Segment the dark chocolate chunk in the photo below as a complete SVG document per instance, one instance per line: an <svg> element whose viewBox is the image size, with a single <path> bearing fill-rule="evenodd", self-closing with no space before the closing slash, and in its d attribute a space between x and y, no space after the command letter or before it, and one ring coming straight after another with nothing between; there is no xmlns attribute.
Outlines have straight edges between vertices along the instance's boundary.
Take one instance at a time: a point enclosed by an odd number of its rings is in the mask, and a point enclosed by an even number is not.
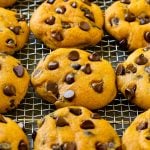
<svg viewBox="0 0 150 150"><path fill-rule="evenodd" d="M110 22L111 26L118 25L119 23L119 18L115 17L111 19Z"/></svg>
<svg viewBox="0 0 150 150"><path fill-rule="evenodd" d="M47 0L47 3L52 4L56 1L54 0Z"/></svg>
<svg viewBox="0 0 150 150"><path fill-rule="evenodd" d="M43 71L39 69L38 69L34 71L33 75L34 79L35 77L39 77L42 73Z"/></svg>
<svg viewBox="0 0 150 150"><path fill-rule="evenodd" d="M26 143L22 140L21 140L18 146L18 150L28 150L28 147Z"/></svg>
<svg viewBox="0 0 150 150"><path fill-rule="evenodd" d="M148 128L148 122L141 122L136 128L137 132L138 131L144 130Z"/></svg>
<svg viewBox="0 0 150 150"><path fill-rule="evenodd" d="M133 13L129 12L125 14L125 20L129 22L132 22L136 20L136 17Z"/></svg>
<svg viewBox="0 0 150 150"><path fill-rule="evenodd" d="M58 61L52 61L48 63L48 69L50 70L54 70L58 68L59 66L59 65Z"/></svg>
<svg viewBox="0 0 150 150"><path fill-rule="evenodd" d="M150 64L149 66L145 66L145 68L144 68L147 73L150 74Z"/></svg>
<svg viewBox="0 0 150 150"><path fill-rule="evenodd" d="M32 136L33 142L35 140L37 133L36 131L33 131Z"/></svg>
<svg viewBox="0 0 150 150"><path fill-rule="evenodd" d="M62 41L64 39L62 33L59 31L53 31L51 34L51 35L54 39L58 41Z"/></svg>
<svg viewBox="0 0 150 150"><path fill-rule="evenodd" d="M15 16L18 21L25 21L26 19L26 15L20 14L16 14Z"/></svg>
<svg viewBox="0 0 150 150"><path fill-rule="evenodd" d="M133 85L129 85L125 90L125 96L128 100L132 100L135 96L136 86L134 83Z"/></svg>
<svg viewBox="0 0 150 150"><path fill-rule="evenodd" d="M137 68L132 64L128 64L126 68L126 73L132 73L130 72L135 73L137 72Z"/></svg>
<svg viewBox="0 0 150 150"><path fill-rule="evenodd" d="M51 91L56 97L58 94L58 85L55 83L51 81L49 81L48 80L47 85L46 87L47 91Z"/></svg>
<svg viewBox="0 0 150 150"><path fill-rule="evenodd" d="M0 143L0 150L11 150L12 148L10 143L4 142L2 143Z"/></svg>
<svg viewBox="0 0 150 150"><path fill-rule="evenodd" d="M85 122L84 120L80 126L82 129L94 129L95 127L94 123L90 120L85 120Z"/></svg>
<svg viewBox="0 0 150 150"><path fill-rule="evenodd" d="M76 144L73 142L66 142L61 145L62 149L63 150L76 150Z"/></svg>
<svg viewBox="0 0 150 150"><path fill-rule="evenodd" d="M119 64L116 69L116 74L117 76L121 75L125 75L125 66L124 68L123 64Z"/></svg>
<svg viewBox="0 0 150 150"><path fill-rule="evenodd" d="M64 14L66 12L66 8L63 6L59 6L61 7L57 7L55 11L56 11L56 13L60 14Z"/></svg>
<svg viewBox="0 0 150 150"><path fill-rule="evenodd" d="M100 57L98 53L96 52L92 53L91 55L89 55L88 59L91 61L100 61Z"/></svg>
<svg viewBox="0 0 150 150"><path fill-rule="evenodd" d="M66 121L63 117L57 117L56 120L56 126L59 127L69 126L69 123L67 122Z"/></svg>
<svg viewBox="0 0 150 150"><path fill-rule="evenodd" d="M130 0L120 0L121 3L130 4Z"/></svg>
<svg viewBox="0 0 150 150"><path fill-rule="evenodd" d="M71 65L75 70L79 70L81 67L81 65L79 64L73 64Z"/></svg>
<svg viewBox="0 0 150 150"><path fill-rule="evenodd" d="M68 90L63 94L65 95L63 95L66 100L71 101L72 101L75 96L75 92L72 90Z"/></svg>
<svg viewBox="0 0 150 150"><path fill-rule="evenodd" d="M82 0L82 2L90 6L91 6L91 2L88 0Z"/></svg>
<svg viewBox="0 0 150 150"><path fill-rule="evenodd" d="M45 20L45 23L49 25L53 25L55 22L55 17L53 16L50 17Z"/></svg>
<svg viewBox="0 0 150 150"><path fill-rule="evenodd" d="M77 2L72 2L71 5L73 8L77 8Z"/></svg>
<svg viewBox="0 0 150 150"><path fill-rule="evenodd" d="M3 89L4 94L7 96L15 96L16 94L16 88L12 85L6 85Z"/></svg>
<svg viewBox="0 0 150 150"><path fill-rule="evenodd" d="M68 56L68 60L69 59L73 61L77 61L80 57L78 52L74 50L70 52Z"/></svg>
<svg viewBox="0 0 150 150"><path fill-rule="evenodd" d="M16 27L11 26L11 27L8 28L17 35L19 35L21 28L21 26L14 26Z"/></svg>
<svg viewBox="0 0 150 150"><path fill-rule="evenodd" d="M57 144L52 144L51 146L52 150L62 150L61 145Z"/></svg>
<svg viewBox="0 0 150 150"><path fill-rule="evenodd" d="M20 78L23 77L24 73L24 67L21 65L17 65L19 66L15 66L13 69L14 72L16 76Z"/></svg>
<svg viewBox="0 0 150 150"><path fill-rule="evenodd" d="M80 30L81 29L83 30L86 31L90 30L90 26L87 22L83 21L79 23Z"/></svg>
<svg viewBox="0 0 150 150"><path fill-rule="evenodd" d="M15 47L16 45L14 40L12 39L7 39L6 42L7 46L11 48Z"/></svg>
<svg viewBox="0 0 150 150"><path fill-rule="evenodd" d="M107 145L105 144L100 143L102 142L96 142L95 145L96 150L107 150Z"/></svg>
<svg viewBox="0 0 150 150"><path fill-rule="evenodd" d="M97 113L92 113L91 118L94 119L101 119L101 116Z"/></svg>
<svg viewBox="0 0 150 150"><path fill-rule="evenodd" d="M65 78L65 82L68 84L72 84L75 80L74 77L74 73L68 73Z"/></svg>
<svg viewBox="0 0 150 150"><path fill-rule="evenodd" d="M62 28L66 29L71 28L71 24L69 22L63 21L60 23L62 24Z"/></svg>
<svg viewBox="0 0 150 150"><path fill-rule="evenodd" d="M145 65L148 61L148 59L143 55L145 54L141 54L135 59L135 63L139 65Z"/></svg>
<svg viewBox="0 0 150 150"><path fill-rule="evenodd" d="M0 114L0 122L3 123L7 123L3 115Z"/></svg>
<svg viewBox="0 0 150 150"><path fill-rule="evenodd" d="M73 114L77 116L80 116L82 114L82 110L79 108L69 108L69 111Z"/></svg>
<svg viewBox="0 0 150 150"><path fill-rule="evenodd" d="M103 91L103 84L104 84L102 80L98 80L100 81L92 81L91 85L95 92L100 93L104 92Z"/></svg>
<svg viewBox="0 0 150 150"><path fill-rule="evenodd" d="M82 71L86 74L91 74L92 72L90 64L85 64L87 65L83 65L81 68Z"/></svg>
<svg viewBox="0 0 150 150"><path fill-rule="evenodd" d="M144 33L144 38L149 44L150 42L150 32L148 31Z"/></svg>

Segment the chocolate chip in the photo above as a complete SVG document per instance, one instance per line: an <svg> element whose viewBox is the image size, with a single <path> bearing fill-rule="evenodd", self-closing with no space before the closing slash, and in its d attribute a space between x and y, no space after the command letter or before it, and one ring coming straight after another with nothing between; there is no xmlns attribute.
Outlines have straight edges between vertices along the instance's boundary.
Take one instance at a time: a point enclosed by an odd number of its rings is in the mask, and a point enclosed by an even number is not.
<svg viewBox="0 0 150 150"><path fill-rule="evenodd" d="M53 16L50 17L45 20L45 23L49 25L53 25L55 22L55 17Z"/></svg>
<svg viewBox="0 0 150 150"><path fill-rule="evenodd" d="M88 23L83 21L79 23L80 30L81 29L85 31L86 31L90 30L90 27Z"/></svg>
<svg viewBox="0 0 150 150"><path fill-rule="evenodd" d="M144 70L149 74L150 74L150 66L145 66Z"/></svg>
<svg viewBox="0 0 150 150"><path fill-rule="evenodd" d="M148 140L150 140L150 136L148 136L144 137Z"/></svg>
<svg viewBox="0 0 150 150"><path fill-rule="evenodd" d="M148 4L150 4L150 0L146 0Z"/></svg>
<svg viewBox="0 0 150 150"><path fill-rule="evenodd" d="M101 119L101 116L97 113L92 113L91 118L94 119Z"/></svg>
<svg viewBox="0 0 150 150"><path fill-rule="evenodd" d="M16 45L13 39L7 39L6 42L8 47L12 48L16 46Z"/></svg>
<svg viewBox="0 0 150 150"><path fill-rule="evenodd" d="M47 3L52 4L56 1L54 0L47 0Z"/></svg>
<svg viewBox="0 0 150 150"><path fill-rule="evenodd" d="M136 20L136 17L133 13L129 12L125 14L125 20L129 22L132 22Z"/></svg>
<svg viewBox="0 0 150 150"><path fill-rule="evenodd" d="M98 80L100 81L92 81L91 85L95 92L100 93L104 92L103 91L103 84L104 84L102 80Z"/></svg>
<svg viewBox="0 0 150 150"><path fill-rule="evenodd" d="M125 96L128 100L132 100L135 96L136 86L134 83L133 85L129 85L125 90Z"/></svg>
<svg viewBox="0 0 150 150"><path fill-rule="evenodd" d="M35 140L37 133L36 131L33 131L32 136L33 142Z"/></svg>
<svg viewBox="0 0 150 150"><path fill-rule="evenodd" d="M91 6L91 4L89 0L82 0L82 2L90 6Z"/></svg>
<svg viewBox="0 0 150 150"><path fill-rule="evenodd" d="M20 78L21 77L23 77L24 73L24 69L22 65L17 65L19 66L15 66L13 69L14 72L16 76Z"/></svg>
<svg viewBox="0 0 150 150"><path fill-rule="evenodd" d="M114 148L115 145L114 142L108 142L107 145L108 148Z"/></svg>
<svg viewBox="0 0 150 150"><path fill-rule="evenodd" d="M76 144L73 142L66 142L61 145L62 149L63 150L76 150Z"/></svg>
<svg viewBox="0 0 150 150"><path fill-rule="evenodd" d="M12 148L10 143L4 142L2 143L0 143L0 150L11 150Z"/></svg>
<svg viewBox="0 0 150 150"><path fill-rule="evenodd" d="M119 64L116 69L116 74L117 76L121 75L125 75L125 66L124 68L123 64Z"/></svg>
<svg viewBox="0 0 150 150"><path fill-rule="evenodd" d="M146 24L150 22L150 17L146 16L145 17L141 17L139 18L140 24L141 25L142 25Z"/></svg>
<svg viewBox="0 0 150 150"><path fill-rule="evenodd" d="M15 100L13 99L11 100L10 101L10 105L11 109L15 108Z"/></svg>
<svg viewBox="0 0 150 150"><path fill-rule="evenodd" d="M7 123L3 115L0 114L0 122L3 123Z"/></svg>
<svg viewBox="0 0 150 150"><path fill-rule="evenodd" d="M150 32L148 31L144 33L144 38L149 44L150 42Z"/></svg>
<svg viewBox="0 0 150 150"><path fill-rule="evenodd" d="M59 31L53 31L51 34L51 35L54 39L58 41L62 41L63 40L63 36L61 32Z"/></svg>
<svg viewBox="0 0 150 150"><path fill-rule="evenodd" d="M81 65L79 64L72 64L72 66L75 70L79 70L81 67Z"/></svg>
<svg viewBox="0 0 150 150"><path fill-rule="evenodd" d="M73 8L77 8L77 2L72 2L71 5Z"/></svg>
<svg viewBox="0 0 150 150"><path fill-rule="evenodd" d="M61 7L56 8L55 12L56 10L56 13L60 14L64 14L66 12L66 8L63 6L59 6Z"/></svg>
<svg viewBox="0 0 150 150"><path fill-rule="evenodd" d="M84 120L80 126L82 129L94 129L95 127L95 126L91 120L85 120L85 122Z"/></svg>
<svg viewBox="0 0 150 150"><path fill-rule="evenodd" d="M82 114L82 110L79 108L69 108L69 111L73 114L77 116L80 116Z"/></svg>
<svg viewBox="0 0 150 150"><path fill-rule="evenodd" d="M148 122L141 122L136 128L137 132L138 131L144 130L148 128Z"/></svg>
<svg viewBox="0 0 150 150"><path fill-rule="evenodd" d="M48 69L50 70L54 70L58 68L59 67L59 63L56 61L52 61L48 63Z"/></svg>
<svg viewBox="0 0 150 150"><path fill-rule="evenodd" d="M11 26L11 27L8 28L17 35L19 35L21 28L20 26L14 26L16 27Z"/></svg>
<svg viewBox="0 0 150 150"><path fill-rule="evenodd" d="M123 38L125 39L122 39L120 42L119 40L119 44L122 45L120 46L124 48L128 48L128 44L127 39Z"/></svg>
<svg viewBox="0 0 150 150"><path fill-rule="evenodd" d="M148 47L143 48L143 51L149 51L150 50L150 46L146 46Z"/></svg>
<svg viewBox="0 0 150 150"><path fill-rule="evenodd" d="M26 15L20 14L16 14L15 16L18 21L25 21L26 19Z"/></svg>
<svg viewBox="0 0 150 150"><path fill-rule="evenodd" d="M130 4L130 0L120 0L121 3Z"/></svg>
<svg viewBox="0 0 150 150"><path fill-rule="evenodd" d="M51 81L48 81L47 84L46 88L48 92L51 91L56 97L58 94L58 85L55 83Z"/></svg>
<svg viewBox="0 0 150 150"><path fill-rule="evenodd" d="M72 101L75 96L75 92L72 90L68 90L63 94L65 95L63 95L66 100L71 101Z"/></svg>
<svg viewBox="0 0 150 150"><path fill-rule="evenodd" d="M26 143L22 140L21 140L18 146L18 150L28 150L28 147Z"/></svg>
<svg viewBox="0 0 150 150"><path fill-rule="evenodd" d="M131 73L129 72L136 73L137 72L137 68L132 64L128 64L126 68L126 73Z"/></svg>
<svg viewBox="0 0 150 150"><path fill-rule="evenodd" d="M52 144L51 146L52 150L62 150L61 146L58 144Z"/></svg>
<svg viewBox="0 0 150 150"><path fill-rule="evenodd" d="M145 65L148 61L148 59L143 55L145 54L141 54L136 58L135 63L139 65Z"/></svg>
<svg viewBox="0 0 150 150"><path fill-rule="evenodd" d="M107 145L105 144L99 143L101 142L96 142L95 145L96 150L107 150Z"/></svg>
<svg viewBox="0 0 150 150"><path fill-rule="evenodd" d="M12 85L6 85L3 89L4 94L7 96L15 96L16 94L16 88Z"/></svg>
<svg viewBox="0 0 150 150"><path fill-rule="evenodd" d="M61 24L62 24L62 28L66 29L71 28L71 26L69 22L62 21Z"/></svg>
<svg viewBox="0 0 150 150"><path fill-rule="evenodd" d="M38 69L34 71L33 75L34 79L35 77L39 77L42 73L43 71L39 69Z"/></svg>
<svg viewBox="0 0 150 150"><path fill-rule="evenodd" d="M74 50L75 51L71 51L68 56L68 60L69 59L73 61L77 61L80 57L78 52Z"/></svg>
<svg viewBox="0 0 150 150"><path fill-rule="evenodd" d="M118 25L119 23L119 18L115 17L111 19L110 22L111 26Z"/></svg>
<svg viewBox="0 0 150 150"><path fill-rule="evenodd" d="M66 123L66 120L62 117L57 117L56 120L56 126L61 127L68 126L69 125L67 121Z"/></svg>
<svg viewBox="0 0 150 150"><path fill-rule="evenodd" d="M65 82L68 84L72 84L75 80L74 77L74 73L68 73L65 78Z"/></svg>
<svg viewBox="0 0 150 150"><path fill-rule="evenodd" d="M88 59L91 61L100 61L100 57L98 53L96 52L92 53L92 54L88 56Z"/></svg>
<svg viewBox="0 0 150 150"><path fill-rule="evenodd" d="M92 71L91 68L90 64L85 64L87 65L83 65L81 68L82 71L86 74L91 74Z"/></svg>

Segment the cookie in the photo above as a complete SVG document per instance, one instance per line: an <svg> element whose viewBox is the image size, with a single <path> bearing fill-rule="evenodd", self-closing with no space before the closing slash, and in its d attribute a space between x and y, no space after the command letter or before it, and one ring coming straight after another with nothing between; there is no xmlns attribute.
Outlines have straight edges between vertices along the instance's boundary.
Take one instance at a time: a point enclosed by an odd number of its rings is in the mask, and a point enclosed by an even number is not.
<svg viewBox="0 0 150 150"><path fill-rule="evenodd" d="M44 150L48 149L53 150L93 150L109 150L107 149L114 150L119 150L120 146L120 140L116 132L108 122L100 117L98 113L93 113L87 109L82 107L66 107L58 110L46 116L42 119L38 121L38 129L34 137L35 141L34 142L34 150Z"/></svg>
<svg viewBox="0 0 150 150"><path fill-rule="evenodd" d="M0 0L0 7L7 7L12 5L17 1L15 0Z"/></svg>
<svg viewBox="0 0 150 150"><path fill-rule="evenodd" d="M10 118L4 117L4 116L0 114L0 134L1 132L0 137L0 149L3 150L29 150L29 143L27 137L20 127L18 126L16 122L12 121Z"/></svg>
<svg viewBox="0 0 150 150"><path fill-rule="evenodd" d="M53 49L60 48L72 47L81 48L94 45L100 41L103 35L102 27L103 25L103 16L100 7L92 3L91 3L87 0L47 0L34 12L31 18L30 25L31 30L37 38L42 40L48 48L49 47Z"/></svg>
<svg viewBox="0 0 150 150"><path fill-rule="evenodd" d="M128 48L131 51L143 47L148 46L150 43L150 1L148 0L121 0L116 2L115 2L106 10L105 15L105 27L108 32L119 41L119 42L124 48Z"/></svg>
<svg viewBox="0 0 150 150"><path fill-rule="evenodd" d="M131 124L126 130L122 138L122 150L149 150L150 148L150 141L149 143L150 138L150 134L149 130L150 126L150 109L136 117L134 121Z"/></svg>
<svg viewBox="0 0 150 150"><path fill-rule="evenodd" d="M0 43L1 41L0 48L0 52L3 52L8 54L12 54L16 51L20 50L24 45L28 38L29 32L29 28L25 20L25 17L22 15L18 14L15 12L9 10L3 9L5 8L0 8Z"/></svg>
<svg viewBox="0 0 150 150"><path fill-rule="evenodd" d="M21 65L20 61L16 59L11 56L0 53L0 91L1 100L0 103L0 113L3 113L13 109L18 106L18 105L21 101L25 95L28 87L29 81L29 76L25 68Z"/></svg>
<svg viewBox="0 0 150 150"><path fill-rule="evenodd" d="M31 81L37 93L44 99L50 102L55 104L57 107L61 107L73 105L77 105L86 107L90 109L95 109L100 108L106 105L113 100L116 95L115 74L113 69L109 62L103 59L95 52L93 54L77 49L61 48L56 50L51 53L45 58L41 60L32 74Z"/></svg>
<svg viewBox="0 0 150 150"><path fill-rule="evenodd" d="M146 48L142 48L138 49L129 56L126 61L123 62L118 65L116 70L117 80L117 84L118 88L130 102L131 102L142 108L146 109L150 108L150 100L149 102L150 96L150 47L144 47Z"/></svg>

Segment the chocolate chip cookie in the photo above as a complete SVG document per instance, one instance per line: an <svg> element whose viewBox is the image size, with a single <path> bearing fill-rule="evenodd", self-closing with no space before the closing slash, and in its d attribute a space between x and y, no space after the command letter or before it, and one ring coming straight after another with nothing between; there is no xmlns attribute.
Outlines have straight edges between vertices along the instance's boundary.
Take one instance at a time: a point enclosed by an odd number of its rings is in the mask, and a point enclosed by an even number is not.
<svg viewBox="0 0 150 150"><path fill-rule="evenodd" d="M143 113L136 117L134 121L131 124L126 130L123 136L122 141L122 150L149 150L150 148L150 141L149 143L150 139L150 110L147 110L147 111Z"/></svg>
<svg viewBox="0 0 150 150"><path fill-rule="evenodd" d="M21 65L20 61L19 61L11 56L4 54L0 53L0 93L1 97L0 106L0 113L3 113L8 111L9 110L13 109L18 106L18 105L25 95L28 87L29 81L29 76L25 68Z"/></svg>
<svg viewBox="0 0 150 150"><path fill-rule="evenodd" d="M31 81L37 92L41 97L50 102L54 103L57 107L61 107L73 105L77 105L86 107L90 109L96 109L102 107L106 105L113 100L116 95L115 76L114 70L111 65L107 61L103 59L95 52L93 54L77 49L61 48L56 50L51 53L45 58L41 60L32 74Z"/></svg>
<svg viewBox="0 0 150 150"><path fill-rule="evenodd" d="M107 150L119 150L120 144L120 140L116 132L108 122L100 117L98 113L93 113L85 108L81 107L66 107L58 110L46 116L42 119L38 121L38 127L37 134L35 131L34 136L34 150L44 150L48 149L53 150Z"/></svg>
<svg viewBox="0 0 150 150"><path fill-rule="evenodd" d="M0 7L7 7L12 5L17 1L15 0L0 0Z"/></svg>
<svg viewBox="0 0 150 150"><path fill-rule="evenodd" d="M5 117L4 116L0 114L0 149L3 150L28 150L29 148L29 143L27 137L20 127L13 121L9 118Z"/></svg>
<svg viewBox="0 0 150 150"><path fill-rule="evenodd" d="M125 62L119 64L117 67L116 71L118 88L124 95L129 101L137 105L142 108L146 109L150 108L150 100L149 102L150 96L150 47L144 47L146 48L141 48L137 50L130 55Z"/></svg>
<svg viewBox="0 0 150 150"><path fill-rule="evenodd" d="M49 47L53 49L57 48L70 47L74 47L79 48L94 45L100 41L103 35L102 27L103 25L103 16L100 7L92 3L87 0L47 0L34 12L31 18L30 24L31 30L35 35L38 39L40 39Z"/></svg>
<svg viewBox="0 0 150 150"><path fill-rule="evenodd" d="M106 10L105 17L105 27L108 32L118 40L123 47L129 49L130 51L143 47L148 46L146 45L150 44L150 1L148 0L122 0L115 2Z"/></svg>
<svg viewBox="0 0 150 150"><path fill-rule="evenodd" d="M29 29L24 16L20 14L18 14L12 11L4 9L5 8L0 8L0 43L1 41L0 48L0 52L3 52L8 54L12 54L16 51L20 50L24 45L28 38L29 33Z"/></svg>

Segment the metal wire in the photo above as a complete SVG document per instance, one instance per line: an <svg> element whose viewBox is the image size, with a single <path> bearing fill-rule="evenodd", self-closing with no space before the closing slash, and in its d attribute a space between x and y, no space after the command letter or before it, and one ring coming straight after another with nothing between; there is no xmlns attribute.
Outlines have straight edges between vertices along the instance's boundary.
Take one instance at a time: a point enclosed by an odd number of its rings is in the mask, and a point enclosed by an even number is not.
<svg viewBox="0 0 150 150"><path fill-rule="evenodd" d="M30 141L30 149L33 149L32 133L36 128L36 120L51 112L55 111L55 106L45 101L38 97L34 91L34 89L30 86L26 96L23 101L18 108L12 111L7 113L6 116L10 117L15 120L23 123L27 134ZM133 119L140 113L143 111L132 104L131 104L125 99L121 93L118 94L115 100L107 106L102 109L96 110L101 116L109 121L116 130L121 137L123 132L128 126ZM47 54L50 50L43 45L40 41L36 39L31 32L29 39L28 43L27 43L25 48L15 54L14 56L19 59L22 63L28 70L30 74L36 66L40 59ZM118 62L122 62L126 59L128 55L128 51L123 51L119 46L116 40L110 36L105 32L105 36L100 43L99 43L94 47L89 48L88 51L97 51L104 58L111 62L114 68L115 68ZM28 22L33 12L44 0L18 0L16 4L10 9L12 9L27 16ZM94 3L98 4L104 11L114 1L110 0L95 0Z"/></svg>

